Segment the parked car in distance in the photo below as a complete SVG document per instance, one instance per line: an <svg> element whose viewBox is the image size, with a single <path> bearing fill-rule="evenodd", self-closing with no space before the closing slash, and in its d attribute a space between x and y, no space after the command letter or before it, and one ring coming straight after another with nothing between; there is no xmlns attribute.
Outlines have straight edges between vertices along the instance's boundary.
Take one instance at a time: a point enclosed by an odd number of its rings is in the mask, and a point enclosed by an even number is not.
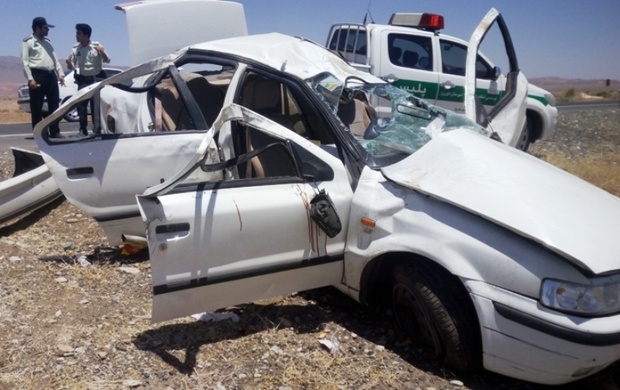
<svg viewBox="0 0 620 390"><path fill-rule="evenodd" d="M64 86L59 83L59 104L62 104L77 92L77 84L74 77L74 71L67 71L65 74L65 84ZM30 113L30 101L29 88L27 84L23 84L18 87L18 100L17 102L20 110ZM117 74L123 71L122 69L106 67L102 69L105 71L106 78L101 78L97 77L95 81L99 81ZM73 109L65 114L64 119L70 122L76 122L80 120L76 109ZM48 110L47 101L44 101L43 110L44 115L49 114ZM89 104L88 109L90 114L90 106Z"/></svg>

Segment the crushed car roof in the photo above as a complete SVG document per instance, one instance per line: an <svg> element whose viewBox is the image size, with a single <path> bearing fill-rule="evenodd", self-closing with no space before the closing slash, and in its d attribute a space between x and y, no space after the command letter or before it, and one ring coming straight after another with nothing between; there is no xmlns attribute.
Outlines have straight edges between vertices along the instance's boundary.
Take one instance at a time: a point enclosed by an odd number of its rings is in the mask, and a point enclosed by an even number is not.
<svg viewBox="0 0 620 390"><path fill-rule="evenodd" d="M212 41L190 46L189 49L193 49L213 51L235 55L258 62L276 69L296 76L302 79L307 79L322 73L328 72L342 79L352 75L371 83L383 83L384 81L365 72L355 70L341 58L316 43L306 39L278 33L267 33Z"/></svg>

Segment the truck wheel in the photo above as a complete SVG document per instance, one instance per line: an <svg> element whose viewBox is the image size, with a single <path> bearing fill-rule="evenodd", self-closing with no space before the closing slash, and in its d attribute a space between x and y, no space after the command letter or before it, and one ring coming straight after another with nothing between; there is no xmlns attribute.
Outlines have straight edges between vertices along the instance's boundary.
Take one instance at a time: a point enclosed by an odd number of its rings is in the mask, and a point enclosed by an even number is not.
<svg viewBox="0 0 620 390"><path fill-rule="evenodd" d="M394 273L392 295L394 311L398 327L408 335L416 345L430 358L460 372L472 372L479 369L481 360L481 342L475 310L465 290L448 275L439 273L433 269L410 265L403 265L396 268Z"/></svg>
<svg viewBox="0 0 620 390"><path fill-rule="evenodd" d="M522 151L527 152L528 149L531 142L531 131L527 120L526 120L516 145L515 146L517 149Z"/></svg>

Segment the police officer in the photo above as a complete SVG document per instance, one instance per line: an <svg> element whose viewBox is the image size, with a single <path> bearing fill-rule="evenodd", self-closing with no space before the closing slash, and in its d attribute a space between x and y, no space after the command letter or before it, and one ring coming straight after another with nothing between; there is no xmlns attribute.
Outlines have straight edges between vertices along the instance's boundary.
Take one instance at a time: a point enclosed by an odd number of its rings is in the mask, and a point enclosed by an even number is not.
<svg viewBox="0 0 620 390"><path fill-rule="evenodd" d="M92 29L88 24L82 23L78 23L75 27L77 44L73 46L71 53L66 61L67 65L70 70L75 69L74 77L79 90L95 82L95 77L101 78L105 78L102 68L103 63L109 63L110 59L103 47L100 43L90 40ZM99 96L97 93L92 99L78 106L78 110L80 125L80 131L83 135L87 135L87 104L90 104L93 123L93 131L96 135L101 133L101 127L99 113Z"/></svg>
<svg viewBox="0 0 620 390"><path fill-rule="evenodd" d="M53 112L59 107L59 91L58 82L64 86L64 73L60 63L57 59L50 41L46 37L53 25L49 25L44 17L34 17L32 24L32 34L23 39L21 56L23 64L25 77L28 81L30 97L31 118L33 129L36 124L42 120L42 108L45 98L47 98L48 108L48 112ZM56 122L50 125L49 134L51 138L58 137L60 133L58 123Z"/></svg>

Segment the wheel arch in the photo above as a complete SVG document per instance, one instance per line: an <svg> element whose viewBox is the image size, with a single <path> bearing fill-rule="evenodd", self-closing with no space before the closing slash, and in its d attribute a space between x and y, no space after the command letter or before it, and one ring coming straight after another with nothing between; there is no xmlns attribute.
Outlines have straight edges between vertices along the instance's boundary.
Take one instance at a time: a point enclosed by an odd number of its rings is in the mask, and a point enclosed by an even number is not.
<svg viewBox="0 0 620 390"><path fill-rule="evenodd" d="M532 108L528 107L526 111L526 117L527 121L526 122L528 127L530 131L530 142L533 143L541 138L544 124L543 123L543 119L541 113Z"/></svg>
<svg viewBox="0 0 620 390"><path fill-rule="evenodd" d="M460 279L441 264L430 258L417 253L400 251L385 253L375 258L367 263L362 272L360 283L359 301L366 304L375 303L384 303L384 299L391 294L391 282L393 270L400 264L405 263L409 263L421 267L430 272L435 272L451 279L462 288L462 292L469 296L469 293L465 286Z"/></svg>
<svg viewBox="0 0 620 390"><path fill-rule="evenodd" d="M445 356L440 359L446 359L446 365L455 364L455 369L465 372L476 372L482 365L482 352L483 348L482 331L480 324L479 315L469 291L459 277L455 275L442 265L431 259L419 254L404 252L394 252L381 255L369 262L362 273L361 288L359 297L361 302L380 305L396 310L393 306L392 295L394 285L398 276L394 277L396 271L410 270L415 275L414 269L423 274L426 280L441 280L443 283L434 283L435 287L443 284L447 288L440 290L449 297L451 302L461 302L458 307L461 314L456 321L470 331L466 344L470 348L464 348L463 351L470 351L462 356L470 356L466 359L456 354L449 358ZM440 300L442 307L449 301ZM467 326L461 321L467 321ZM443 344L446 339L441 339ZM467 361L467 364L460 364Z"/></svg>

